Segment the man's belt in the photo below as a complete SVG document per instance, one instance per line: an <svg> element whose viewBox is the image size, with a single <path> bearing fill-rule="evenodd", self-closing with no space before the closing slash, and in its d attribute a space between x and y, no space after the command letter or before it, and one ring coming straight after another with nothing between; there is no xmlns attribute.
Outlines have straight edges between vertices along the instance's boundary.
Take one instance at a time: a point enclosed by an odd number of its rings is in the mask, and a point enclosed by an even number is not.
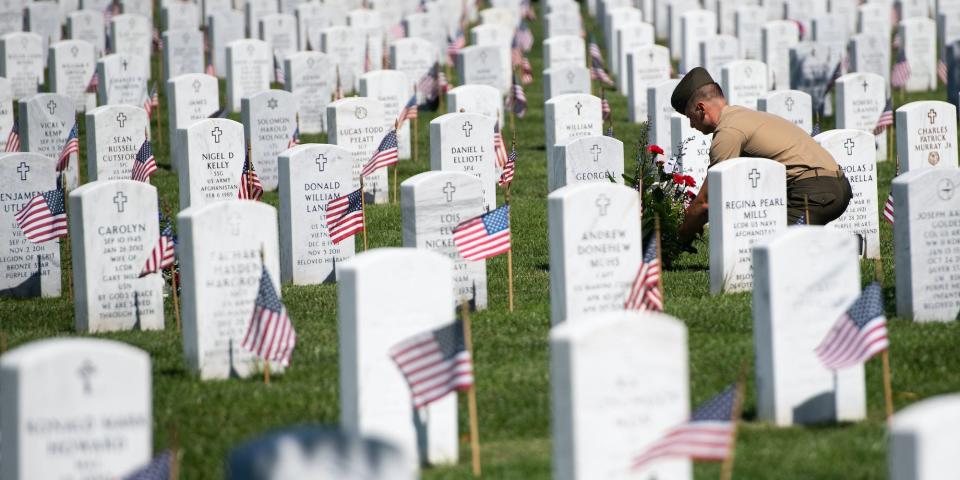
<svg viewBox="0 0 960 480"><path fill-rule="evenodd" d="M806 179L823 177L826 178L842 178L844 174L842 169L833 171L817 167L805 171L790 180L793 181L797 181Z"/></svg>

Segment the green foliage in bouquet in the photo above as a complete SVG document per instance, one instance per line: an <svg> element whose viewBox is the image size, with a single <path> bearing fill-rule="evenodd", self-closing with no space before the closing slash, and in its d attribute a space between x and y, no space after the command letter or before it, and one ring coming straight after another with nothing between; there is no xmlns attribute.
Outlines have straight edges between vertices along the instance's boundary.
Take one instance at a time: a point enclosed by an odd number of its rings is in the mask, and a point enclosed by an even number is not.
<svg viewBox="0 0 960 480"><path fill-rule="evenodd" d="M678 230L684 219L686 208L695 196L691 190L696 184L692 177L684 174L683 157L686 146L694 138L685 139L679 146L669 161L665 158L663 149L657 145L648 143L649 123L643 123L640 127L640 132L637 144L637 152L633 175L623 174L625 184L642 192L642 228L645 243L655 231L655 220L660 219L662 259L667 266L684 251L689 251L679 242Z"/></svg>

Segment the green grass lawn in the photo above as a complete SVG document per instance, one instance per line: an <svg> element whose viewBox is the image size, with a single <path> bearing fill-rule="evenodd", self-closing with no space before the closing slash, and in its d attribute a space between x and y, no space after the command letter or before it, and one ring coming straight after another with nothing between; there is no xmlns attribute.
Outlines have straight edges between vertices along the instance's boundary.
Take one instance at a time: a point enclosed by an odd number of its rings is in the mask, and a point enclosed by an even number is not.
<svg viewBox="0 0 960 480"><path fill-rule="evenodd" d="M534 27L538 42L530 56L538 81L525 89L531 107L525 119L516 121L519 158L512 199L512 220L516 298L515 312L507 312L506 258L500 257L488 261L490 308L473 316L477 386L484 473L491 478L549 478L551 441L548 363L549 299L546 186L540 51L541 32L539 21ZM171 445L174 430L183 451L183 479L222 478L225 459L232 446L271 429L306 423L336 425L339 419L336 285L284 286L281 292L299 334L292 367L266 387L260 378L203 382L187 371L169 297L166 304L166 329L161 332L121 332L96 336L126 342L150 352L153 364L155 450ZM756 421L753 379L750 375L734 470L738 478L808 479L813 478L881 478L886 476L886 441L883 394L879 361L870 361L866 368L868 420L859 423L816 427L778 428ZM666 312L685 322L689 330L691 403L695 406L735 380L741 362L753 365L751 294L709 295L707 246L701 241L698 254L686 254L665 274ZM885 290L890 323L894 399L897 410L926 397L960 390L960 324L918 324L894 317L893 288ZM73 303L68 298L20 300L0 299L0 328L10 348L38 339L73 335ZM370 206L367 211L371 248L401 245L401 218L398 204ZM153 145L162 167L152 178L169 214L177 204L177 178L169 169L168 131L162 124L163 142ZM626 99L610 91L608 97L615 115L617 137L624 142L627 158L633 157L639 126L627 123ZM470 473L465 401L461 400L462 459L458 466L427 468L423 475L426 479L465 478ZM400 180L429 169L428 122L435 114L421 114L418 139L420 158L400 165ZM881 222L881 237L887 283L893 280L892 228ZM880 164L880 200L886 198L894 171L893 161ZM696 478L717 478L718 464L697 465ZM909 100L946 98L944 88L937 92L909 96ZM873 264L863 264L864 283L872 279ZM265 195L265 202L278 207L276 192ZM324 136L305 136L304 142L324 142ZM825 118L824 130L833 126L833 118ZM161 113L166 116L166 98L161 99Z"/></svg>

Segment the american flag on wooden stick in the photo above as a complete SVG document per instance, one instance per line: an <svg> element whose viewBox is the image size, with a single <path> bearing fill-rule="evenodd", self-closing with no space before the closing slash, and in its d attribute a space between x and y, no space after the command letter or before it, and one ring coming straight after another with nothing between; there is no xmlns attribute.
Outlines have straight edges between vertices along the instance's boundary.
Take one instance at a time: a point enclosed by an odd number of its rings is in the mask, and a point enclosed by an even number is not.
<svg viewBox="0 0 960 480"><path fill-rule="evenodd" d="M151 251L139 275L141 277L161 271L173 265L175 257L175 241L172 230L172 226L168 224L161 233L156 244Z"/></svg>
<svg viewBox="0 0 960 480"><path fill-rule="evenodd" d="M424 99L429 102L439 97L438 96L438 82L437 77L439 70L439 63L434 63L430 70L417 82L417 89Z"/></svg>
<svg viewBox="0 0 960 480"><path fill-rule="evenodd" d="M903 50L902 48L898 50L897 60L892 68L891 81L891 85L895 88L905 88L912 74L912 70Z"/></svg>
<svg viewBox="0 0 960 480"><path fill-rule="evenodd" d="M399 117L397 121L398 128L408 119L416 119L418 116L417 96L415 92L401 110Z"/></svg>
<svg viewBox="0 0 960 480"><path fill-rule="evenodd" d="M78 124L75 122L69 133L60 153L56 169L59 172L64 170L68 167L71 155L79 152L78 128Z"/></svg>
<svg viewBox="0 0 960 480"><path fill-rule="evenodd" d="M517 29L514 36L514 44L524 52L529 52L532 48L535 42L534 36L528 24L525 20L522 20Z"/></svg>
<svg viewBox="0 0 960 480"><path fill-rule="evenodd" d="M520 64L520 80L523 85L527 85L531 84L534 80L533 73L533 68L529 60L526 56L522 56Z"/></svg>
<svg viewBox="0 0 960 480"><path fill-rule="evenodd" d="M589 39L588 52L590 57L592 61L591 63L595 65L605 66L605 61L603 57L602 52L593 35L591 35Z"/></svg>
<svg viewBox="0 0 960 480"><path fill-rule="evenodd" d="M726 389L697 408L689 420L669 431L662 437L647 447L645 451L633 459L633 468L638 469L654 459L666 457L686 457L698 460L706 460L721 461L726 459L732 454L735 432L734 407L737 400L737 389L735 385L730 385Z"/></svg>
<svg viewBox="0 0 960 480"><path fill-rule="evenodd" d="M892 191L888 196L883 209L882 216L883 219L892 225L894 224L894 201Z"/></svg>
<svg viewBox="0 0 960 480"><path fill-rule="evenodd" d="M834 370L848 367L862 363L888 348L889 344L887 335L886 320L883 307L882 290L878 282L874 282L866 287L860 296L838 320L822 342L815 350L817 356L827 368Z"/></svg>
<svg viewBox="0 0 960 480"><path fill-rule="evenodd" d="M94 71L91 77L85 90L85 93L96 93L99 85L99 79L96 71Z"/></svg>
<svg viewBox="0 0 960 480"><path fill-rule="evenodd" d="M512 145L511 151L503 168L497 185L504 186L509 185L513 181L515 170L517 154L515 149L515 145Z"/></svg>
<svg viewBox="0 0 960 480"><path fill-rule="evenodd" d="M599 64L595 58L591 58L591 78L596 79L608 86L612 86L615 84L613 80L606 71L604 67L600 64Z"/></svg>
<svg viewBox="0 0 960 480"><path fill-rule="evenodd" d="M299 122L297 122L295 129L288 143L288 149L300 144L300 133Z"/></svg>
<svg viewBox="0 0 960 480"><path fill-rule="evenodd" d="M501 169L505 167L508 160L508 157L504 140L501 133L498 120L495 124L494 131L494 151L497 164Z"/></svg>
<svg viewBox="0 0 960 480"><path fill-rule="evenodd" d="M395 165L399 162L398 151L398 141L395 129L391 129L382 140L376 151L361 172L361 177L369 176L381 168Z"/></svg>
<svg viewBox="0 0 960 480"><path fill-rule="evenodd" d="M131 180L144 182L148 182L150 175L156 171L157 167L150 140L145 139L137 153L133 164Z"/></svg>
<svg viewBox="0 0 960 480"><path fill-rule="evenodd" d="M241 344L245 349L265 360L277 362L284 366L289 365L290 359L296 343L296 332L284 305L281 301L266 268L262 266L262 273L260 279L258 293L254 303L254 309L244 338Z"/></svg>
<svg viewBox="0 0 960 480"><path fill-rule="evenodd" d="M885 106L878 119L873 131L874 135L878 135L886 131L889 126L893 125L894 121L894 117L892 105L892 97L888 97Z"/></svg>
<svg viewBox="0 0 960 480"><path fill-rule="evenodd" d="M275 52L273 57L274 69L275 82L281 84L281 85L285 84L285 75L283 67L281 62L279 58L277 52Z"/></svg>
<svg viewBox="0 0 960 480"><path fill-rule="evenodd" d="M601 90L601 105L602 121L606 122L611 120L612 116L612 110L608 101L605 95L605 90Z"/></svg>
<svg viewBox="0 0 960 480"><path fill-rule="evenodd" d="M326 206L326 223L329 237L335 245L339 242L359 232L364 230L364 217L361 188L329 201Z"/></svg>
<svg viewBox="0 0 960 480"><path fill-rule="evenodd" d="M474 384L473 369L471 356L465 345L463 323L459 319L449 325L415 335L402 341L391 348L390 355L411 388L412 402L415 408L420 408L442 398L453 391L470 389Z"/></svg>
<svg viewBox="0 0 960 480"><path fill-rule="evenodd" d="M518 79L516 73L513 77L513 84L511 88L511 94L509 98L509 102L516 117L522 119L526 115L528 103L522 86Z"/></svg>
<svg viewBox="0 0 960 480"><path fill-rule="evenodd" d="M64 194L61 186L61 182L58 175L57 188L37 195L30 200L14 217L18 226L24 234L27 239L34 243L42 243L56 238L65 237L68 233L68 228Z"/></svg>
<svg viewBox="0 0 960 480"><path fill-rule="evenodd" d="M946 84L948 81L948 68L946 62L942 58L938 60L937 67L937 73L938 77L942 83Z"/></svg>
<svg viewBox="0 0 960 480"><path fill-rule="evenodd" d="M7 152L19 152L21 147L21 138L19 132L19 120L15 119L11 130L8 135L8 136L4 151Z"/></svg>
<svg viewBox="0 0 960 480"><path fill-rule="evenodd" d="M624 305L626 310L647 311L654 311L663 312L664 302L659 288L662 271L660 260L657 254L657 238L653 237L648 242L645 248L641 264Z"/></svg>
<svg viewBox="0 0 960 480"><path fill-rule="evenodd" d="M461 25L453 37L448 37L447 53L450 63L454 63L456 55L459 54L462 49L465 48L467 43L463 28Z"/></svg>
<svg viewBox="0 0 960 480"><path fill-rule="evenodd" d="M253 166L252 161L248 154L243 166L243 170L240 179L240 185L238 191L238 199L260 200L264 192L262 184Z"/></svg>
<svg viewBox="0 0 960 480"><path fill-rule="evenodd" d="M156 83L151 84L151 90L144 98L143 105L142 105L147 114L148 119L152 119L153 111L157 106L159 102L154 103L154 95L157 95Z"/></svg>
<svg viewBox="0 0 960 480"><path fill-rule="evenodd" d="M511 251L511 240L509 222L509 203L501 207L459 224L453 231L454 243L462 257L467 260L483 260Z"/></svg>

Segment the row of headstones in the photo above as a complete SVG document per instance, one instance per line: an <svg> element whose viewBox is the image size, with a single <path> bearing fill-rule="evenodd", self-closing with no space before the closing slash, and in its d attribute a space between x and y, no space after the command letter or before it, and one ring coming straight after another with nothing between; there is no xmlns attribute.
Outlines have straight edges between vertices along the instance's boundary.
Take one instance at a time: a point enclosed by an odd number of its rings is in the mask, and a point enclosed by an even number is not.
<svg viewBox="0 0 960 480"><path fill-rule="evenodd" d="M409 387L385 351L405 338L449 323L453 318L455 264L440 254L413 249L376 249L345 262L339 289L341 426L351 439L379 437L378 455L352 455L337 441L325 452L328 442L307 442L313 447L294 456L279 434L234 450L228 466L230 478L261 478L312 456L310 465L346 475L355 468L375 478L416 478L416 464L456 464L459 455L456 393L417 411L411 406ZM0 356L0 422L2 475L11 479L45 478L69 472L103 476L122 475L149 461L152 448L152 402L150 358L144 351L118 342L90 339L53 339L30 343ZM551 385L554 474L559 478L619 478L632 473L631 460L642 448L688 418L690 397L687 334L682 322L666 315L613 312L575 315L551 331ZM855 241L849 235L817 227L796 227L770 238L756 250L769 283L755 298L754 328L757 353L758 418L781 425L863 420L867 414L863 366L833 372L824 369L814 357L813 346L861 290ZM937 445L955 443L955 428L943 428L958 422L956 395L925 400L897 414L890 427L891 478L916 478L957 468L957 459ZM644 467L644 472L667 478L691 478L691 463L685 459L663 459ZM89 450L71 446L93 444L109 437L112 447ZM793 271L790 282L783 282L782 269ZM793 252L807 250L810 256L799 258Z"/></svg>

